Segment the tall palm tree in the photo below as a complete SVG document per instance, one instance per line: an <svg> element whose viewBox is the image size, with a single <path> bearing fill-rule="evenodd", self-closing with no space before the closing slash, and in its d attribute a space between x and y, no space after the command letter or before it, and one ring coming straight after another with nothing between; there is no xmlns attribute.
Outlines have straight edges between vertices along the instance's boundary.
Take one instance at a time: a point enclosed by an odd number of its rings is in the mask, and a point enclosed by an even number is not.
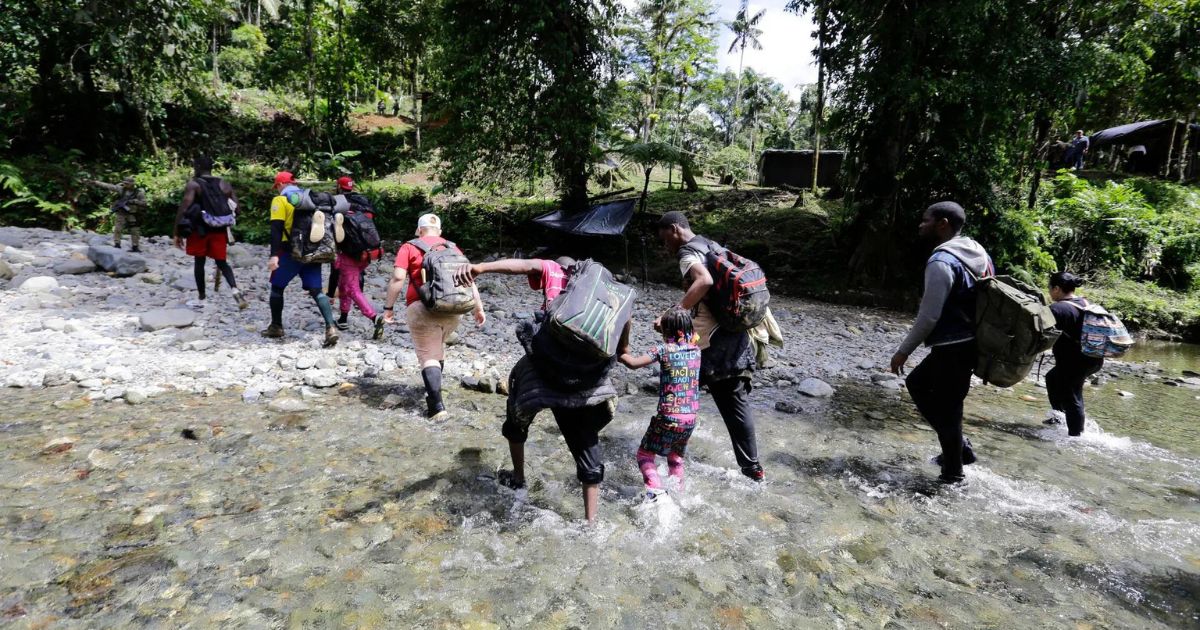
<svg viewBox="0 0 1200 630"><path fill-rule="evenodd" d="M731 143L736 131L736 127L740 114L741 86L745 50L748 45L757 50L761 50L762 46L759 37L763 32L758 26L765 13L765 9L759 11L752 16L748 16L748 0L742 0L739 10L734 20L725 25L735 34L728 51L730 54L735 50L739 50L739 66L737 87L735 93L734 124L727 139L727 144Z"/></svg>

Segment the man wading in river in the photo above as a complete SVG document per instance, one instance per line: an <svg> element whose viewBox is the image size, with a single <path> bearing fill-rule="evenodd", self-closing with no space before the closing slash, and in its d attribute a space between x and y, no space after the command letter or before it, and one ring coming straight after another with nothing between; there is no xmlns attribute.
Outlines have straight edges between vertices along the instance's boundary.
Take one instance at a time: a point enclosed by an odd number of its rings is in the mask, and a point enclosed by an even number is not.
<svg viewBox="0 0 1200 630"><path fill-rule="evenodd" d="M709 391L724 421L732 441L735 457L743 474L755 481L763 481L765 476L758 457L754 420L749 402L751 387L750 377L756 366L755 355L749 332L729 332L717 326L715 318L703 301L714 282L703 258L685 245L697 238L683 213L672 211L664 214L657 223L658 237L671 253L677 256L686 291L678 303L678 307L692 312L695 332L700 336L698 344L702 351L701 386Z"/></svg>
<svg viewBox="0 0 1200 630"><path fill-rule="evenodd" d="M962 436L963 403L968 392L977 357L975 338L976 279L995 274L991 260L980 244L960 233L966 221L965 212L957 203L947 201L931 205L925 212L918 229L921 240L936 246L925 267L923 296L916 321L890 362L892 372L900 375L909 356L922 342L931 348L930 352L906 379L907 389L920 412L937 433L943 454L934 460L942 466L939 480L947 484L964 482L963 465L975 463L976 457L969 441Z"/></svg>

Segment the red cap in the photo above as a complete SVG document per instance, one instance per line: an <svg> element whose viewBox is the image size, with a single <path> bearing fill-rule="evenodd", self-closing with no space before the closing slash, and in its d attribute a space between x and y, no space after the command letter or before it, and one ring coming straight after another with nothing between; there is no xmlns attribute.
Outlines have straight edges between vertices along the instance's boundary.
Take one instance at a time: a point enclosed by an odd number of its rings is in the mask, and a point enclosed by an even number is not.
<svg viewBox="0 0 1200 630"><path fill-rule="evenodd" d="M294 175L290 172L286 171L281 171L276 174L274 181L276 189L285 185L295 183Z"/></svg>
<svg viewBox="0 0 1200 630"><path fill-rule="evenodd" d="M337 181L337 185L339 190L353 190L355 183L353 179L348 176L342 176Z"/></svg>

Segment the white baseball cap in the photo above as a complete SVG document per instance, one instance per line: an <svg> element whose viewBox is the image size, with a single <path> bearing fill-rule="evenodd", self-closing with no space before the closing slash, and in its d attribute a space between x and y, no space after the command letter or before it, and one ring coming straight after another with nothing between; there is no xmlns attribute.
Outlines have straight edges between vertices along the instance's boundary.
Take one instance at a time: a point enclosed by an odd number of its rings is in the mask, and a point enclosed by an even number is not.
<svg viewBox="0 0 1200 630"><path fill-rule="evenodd" d="M435 214L429 213L421 216L418 221L418 229L429 228L434 228L441 229L441 223L440 218Z"/></svg>

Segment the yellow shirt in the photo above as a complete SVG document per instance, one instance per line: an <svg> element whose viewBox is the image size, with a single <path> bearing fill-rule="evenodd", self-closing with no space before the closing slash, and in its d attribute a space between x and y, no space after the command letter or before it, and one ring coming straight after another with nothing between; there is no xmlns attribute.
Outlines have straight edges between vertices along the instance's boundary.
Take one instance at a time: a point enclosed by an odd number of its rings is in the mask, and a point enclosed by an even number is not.
<svg viewBox="0 0 1200 630"><path fill-rule="evenodd" d="M281 220L284 222L284 230L282 240L287 243L292 226L294 211L294 207L285 196L280 195L273 198L270 209L270 221Z"/></svg>

